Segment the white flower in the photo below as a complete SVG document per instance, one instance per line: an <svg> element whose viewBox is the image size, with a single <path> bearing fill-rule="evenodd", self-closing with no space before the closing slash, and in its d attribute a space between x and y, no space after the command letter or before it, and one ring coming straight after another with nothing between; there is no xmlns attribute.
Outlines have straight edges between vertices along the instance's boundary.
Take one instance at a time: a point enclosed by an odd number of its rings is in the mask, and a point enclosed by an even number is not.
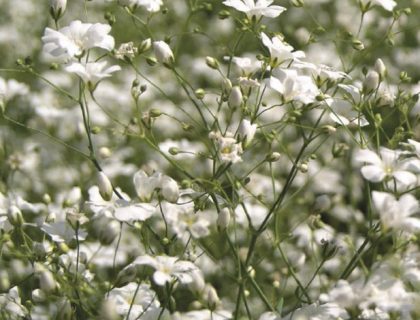
<svg viewBox="0 0 420 320"><path fill-rule="evenodd" d="M90 89L94 89L99 81L105 78L110 77L112 73L121 70L120 66L116 65L111 66L106 68L107 64L106 60L101 62L90 62L86 64L82 64L77 62L73 62L65 68L66 71L77 74L85 83L87 83Z"/></svg>
<svg viewBox="0 0 420 320"><path fill-rule="evenodd" d="M179 189L178 185L175 180L168 176L161 174L163 173L155 172L150 178L143 170L139 170L134 176L133 180L137 195L143 201L150 201L152 194L156 189L160 189L162 195L166 201L172 202L176 202L179 196Z"/></svg>
<svg viewBox="0 0 420 320"><path fill-rule="evenodd" d="M132 59L135 57L138 52L138 48L136 46L135 47L133 42L129 42L125 43L122 43L116 51L115 54L115 58L119 59L124 60L125 58Z"/></svg>
<svg viewBox="0 0 420 320"><path fill-rule="evenodd" d="M314 83L311 77L304 75L299 75L296 70L290 69L277 69L273 72L273 76L269 78L266 82L269 88L273 89L281 94L285 102L289 102L293 100L299 101L305 104L311 103L315 101L316 97L319 93L319 89L317 87Z"/></svg>
<svg viewBox="0 0 420 320"><path fill-rule="evenodd" d="M319 305L315 303L313 304L304 306L292 312L286 316L280 319L283 320L301 319L322 320L329 320L344 319L348 319L348 314L346 310L340 307L334 303L328 303Z"/></svg>
<svg viewBox="0 0 420 320"><path fill-rule="evenodd" d="M270 6L273 1L271 0L257 0L255 3L255 0L227 0L223 2L224 5L232 7L241 12L244 12L248 18L256 17L254 18L259 19L262 15L270 18L274 18L280 15L286 8L279 6L273 5L275 6Z"/></svg>
<svg viewBox="0 0 420 320"><path fill-rule="evenodd" d="M375 183L383 181L387 177L394 177L399 182L405 185L412 185L417 181L417 177L406 169L408 162L399 159L401 152L397 150L392 150L382 147L379 149L380 157L375 152L365 149L359 150L354 157L357 162L368 163L361 168L361 170L363 177L368 180Z"/></svg>
<svg viewBox="0 0 420 320"><path fill-rule="evenodd" d="M19 82L13 79L7 80L4 79L0 77L0 104L5 103L13 98L18 95L26 95L29 91L28 87L26 85Z"/></svg>
<svg viewBox="0 0 420 320"><path fill-rule="evenodd" d="M230 107L235 108L240 107L242 103L243 99L242 93L240 87L238 86L234 86L231 91L229 97L228 102Z"/></svg>
<svg viewBox="0 0 420 320"><path fill-rule="evenodd" d="M160 182L160 186L162 195L166 201L174 203L176 203L178 199L179 195L179 188L177 183L175 180L168 176L163 176Z"/></svg>
<svg viewBox="0 0 420 320"><path fill-rule="evenodd" d="M130 313L129 319L133 320L143 316L146 318L155 310L160 311L160 304L156 297L156 293L146 284L141 284L138 288L138 284L132 282L120 288L115 288L111 290L107 296L108 300L113 302L115 306L115 311L120 315L126 319L129 309Z"/></svg>
<svg viewBox="0 0 420 320"><path fill-rule="evenodd" d="M166 283L170 283L172 280L177 279L182 283L186 284L193 281L192 273L199 270L192 262L188 261L180 261L178 257L162 256L158 256L154 257L146 255L137 257L129 266L125 267L146 265L151 267L156 270L153 274L153 279L156 284L163 287Z"/></svg>
<svg viewBox="0 0 420 320"><path fill-rule="evenodd" d="M69 26L62 28L57 31L50 28L46 28L42 40L44 44L43 50L55 58L62 60L68 60L81 55L87 50L97 47L110 51L114 48L114 38L108 34L111 30L110 25L98 23L94 24L86 23L77 20L71 22Z"/></svg>
<svg viewBox="0 0 420 320"><path fill-rule="evenodd" d="M137 4L140 6L144 7L148 12L158 12L163 4L162 0L137 0Z"/></svg>
<svg viewBox="0 0 420 320"><path fill-rule="evenodd" d="M337 98L333 98L332 102L326 102L329 107L331 112L329 115L331 119L335 122L340 125L347 126L354 126L361 127L369 125L369 123L366 119L361 112L356 111L353 107L353 104L346 100L341 99Z"/></svg>
<svg viewBox="0 0 420 320"><path fill-rule="evenodd" d="M153 48L156 58L160 63L169 65L173 64L174 60L174 56L172 51L170 47L166 42L162 41L154 41L153 44Z"/></svg>
<svg viewBox="0 0 420 320"><path fill-rule="evenodd" d="M194 205L191 203L185 203L176 205L168 203L163 203L162 205L163 213L170 228L177 236L178 239L187 243L190 237L191 236L196 239L205 237L210 234L208 216L204 212L198 213L194 212Z"/></svg>
<svg viewBox="0 0 420 320"><path fill-rule="evenodd" d="M391 229L411 232L420 231L420 218L411 217L413 214L418 213L420 208L418 202L414 196L410 194L405 194L398 199L398 200L391 194L383 192L373 191L372 194L373 203L380 216L381 222L385 229Z"/></svg>
<svg viewBox="0 0 420 320"><path fill-rule="evenodd" d="M232 57L232 62L240 71L243 75L248 76L261 69L262 63L262 61L260 61L254 58L250 57ZM231 58L227 56L223 59L228 62Z"/></svg>
<svg viewBox="0 0 420 320"><path fill-rule="evenodd" d="M240 137L240 139L244 139L244 146L249 145L249 143L253 140L255 133L257 129L257 124L253 124L248 120L247 119L243 119L240 124L238 130L238 134Z"/></svg>
<svg viewBox="0 0 420 320"><path fill-rule="evenodd" d="M148 12L158 12L163 4L162 0L118 0L118 3L123 6L141 6L145 8Z"/></svg>
<svg viewBox="0 0 420 320"><path fill-rule="evenodd" d="M233 138L231 133L229 132L226 133L226 136L222 136L219 132L216 133L212 131L209 135L210 138L216 140L218 144L219 155L222 161L225 162L237 163L242 161L241 155L243 152L242 145L234 138Z"/></svg>
<svg viewBox="0 0 420 320"><path fill-rule="evenodd" d="M276 36L271 39L264 33L261 33L261 38L263 43L268 49L270 53L271 58L271 62L273 66L277 66L281 64L286 61L295 59L304 58L305 56L304 52L300 51L293 51L294 48L285 42L284 42L282 38L278 36Z"/></svg>
<svg viewBox="0 0 420 320"><path fill-rule="evenodd" d="M41 228L45 233L49 235L54 242L67 242L67 243L76 238L76 232L67 221L60 221L49 224L45 222ZM82 230L78 230L77 239L81 241L86 239L87 233Z"/></svg>
<svg viewBox="0 0 420 320"><path fill-rule="evenodd" d="M385 10L389 11L393 11L394 7L398 4L394 1L392 0L369 0L369 2L370 2L374 5L382 6ZM367 0L363 0L362 2L367 2Z"/></svg>

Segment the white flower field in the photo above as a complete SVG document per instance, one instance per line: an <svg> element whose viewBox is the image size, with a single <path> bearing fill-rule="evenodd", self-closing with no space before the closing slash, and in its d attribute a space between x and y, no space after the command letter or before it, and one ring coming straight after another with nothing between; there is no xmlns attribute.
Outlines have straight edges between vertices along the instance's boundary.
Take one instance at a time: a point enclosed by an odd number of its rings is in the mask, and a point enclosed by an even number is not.
<svg viewBox="0 0 420 320"><path fill-rule="evenodd" d="M420 0L169 0L1 0L0 11L0 319L55 320L169 320L330 320L420 320Z"/></svg>

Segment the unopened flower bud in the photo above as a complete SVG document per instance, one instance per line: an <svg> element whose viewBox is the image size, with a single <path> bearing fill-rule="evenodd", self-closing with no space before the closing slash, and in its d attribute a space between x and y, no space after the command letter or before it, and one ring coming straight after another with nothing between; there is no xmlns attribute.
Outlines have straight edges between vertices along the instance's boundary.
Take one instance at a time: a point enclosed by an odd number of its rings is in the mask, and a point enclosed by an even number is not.
<svg viewBox="0 0 420 320"><path fill-rule="evenodd" d="M231 91L229 97L229 106L233 108L236 108L241 106L243 99L242 93L239 86L234 86Z"/></svg>
<svg viewBox="0 0 420 320"><path fill-rule="evenodd" d="M226 78L224 80L223 78L222 85L222 89L225 94L231 93L230 92L232 89L232 84L230 80Z"/></svg>
<svg viewBox="0 0 420 320"><path fill-rule="evenodd" d="M356 39L355 38L352 42L352 46L355 50L360 51L364 50L365 49L364 45L360 40Z"/></svg>
<svg viewBox="0 0 420 320"><path fill-rule="evenodd" d="M107 147L102 147L100 148L99 148L98 152L100 157L104 159L108 158L112 155L112 151Z"/></svg>
<svg viewBox="0 0 420 320"><path fill-rule="evenodd" d="M218 213L217 222L217 226L220 232L226 229L229 225L231 217L231 214L229 208L224 208Z"/></svg>
<svg viewBox="0 0 420 320"><path fill-rule="evenodd" d="M307 163L303 163L298 166L298 170L303 173L306 173L308 170L308 165Z"/></svg>
<svg viewBox="0 0 420 320"><path fill-rule="evenodd" d="M303 7L304 5L304 0L291 0L291 4L295 7Z"/></svg>
<svg viewBox="0 0 420 320"><path fill-rule="evenodd" d="M324 125L322 128L322 130L326 133L330 134L334 134L337 130L334 126L330 125Z"/></svg>
<svg viewBox="0 0 420 320"><path fill-rule="evenodd" d="M152 57L148 57L147 56L146 61L149 66L155 66L158 62L156 58Z"/></svg>
<svg viewBox="0 0 420 320"><path fill-rule="evenodd" d="M153 43L153 48L155 56L158 61L166 66L170 67L174 62L175 61L173 53L170 47L166 42L162 41L156 41L154 42Z"/></svg>
<svg viewBox="0 0 420 320"><path fill-rule="evenodd" d="M178 199L179 195L179 188L177 182L173 179L167 176L164 176L161 181L161 193L165 200L172 203L176 203Z"/></svg>
<svg viewBox="0 0 420 320"><path fill-rule="evenodd" d="M39 277L40 289L47 293L54 291L57 286L57 284L54 278L52 273L50 271L45 269L46 270L41 271Z"/></svg>
<svg viewBox="0 0 420 320"><path fill-rule="evenodd" d="M381 59L379 58L378 58L375 63L374 68L375 71L379 74L381 78L384 78L386 76L387 70L385 65Z"/></svg>
<svg viewBox="0 0 420 320"><path fill-rule="evenodd" d="M47 296L44 291L43 291L39 289L36 289L32 291L32 300L36 303L41 303L47 300Z"/></svg>
<svg viewBox="0 0 420 320"><path fill-rule="evenodd" d="M152 108L149 112L150 117L155 118L157 118L162 115L162 111L158 109L154 108Z"/></svg>
<svg viewBox="0 0 420 320"><path fill-rule="evenodd" d="M67 2L67 0L50 0L50 13L52 17L55 21L58 21L63 15L66 8Z"/></svg>
<svg viewBox="0 0 420 320"><path fill-rule="evenodd" d="M52 200L49 194L48 195L47 193L43 195L42 198L43 202L48 205L49 204L53 201Z"/></svg>
<svg viewBox="0 0 420 320"><path fill-rule="evenodd" d="M275 162L279 160L281 156L280 153L276 152L271 152L273 153L268 154L265 159L267 160L265 161L271 162Z"/></svg>
<svg viewBox="0 0 420 320"><path fill-rule="evenodd" d="M18 227L22 226L24 222L23 216L19 208L13 205L8 209L8 211L7 216L9 221L13 226Z"/></svg>
<svg viewBox="0 0 420 320"><path fill-rule="evenodd" d="M173 147L169 148L169 153L172 155L176 155L180 153L180 149L176 147Z"/></svg>
<svg viewBox="0 0 420 320"><path fill-rule="evenodd" d="M137 274L137 270L136 266L132 265L130 266L125 268L118 273L117 278L115 285L115 287L122 287L131 282L136 278Z"/></svg>
<svg viewBox="0 0 420 320"><path fill-rule="evenodd" d="M199 294L204 290L205 286L205 281L203 276L201 272L199 271L193 271L191 274L192 280L188 285L189 289L193 292L197 294Z"/></svg>
<svg viewBox="0 0 420 320"><path fill-rule="evenodd" d="M194 92L196 97L198 98L196 99L202 100L204 98L205 94L205 90L201 88L198 89L194 91L196 92Z"/></svg>
<svg viewBox="0 0 420 320"><path fill-rule="evenodd" d="M7 292L10 288L10 281L8 273L4 270L1 270L0 273L0 292L2 293Z"/></svg>
<svg viewBox="0 0 420 320"><path fill-rule="evenodd" d="M99 191L101 196L104 200L109 201L111 200L113 194L113 190L112 185L110 181L107 176L102 172L104 171L99 171L97 176L98 184Z"/></svg>
<svg viewBox="0 0 420 320"><path fill-rule="evenodd" d="M223 20L229 17L230 16L230 12L227 10L221 10L218 14L219 19Z"/></svg>
<svg viewBox="0 0 420 320"><path fill-rule="evenodd" d="M363 83L363 88L366 93L369 93L377 89L380 81L379 75L376 71L370 70L367 74L365 79Z"/></svg>
<svg viewBox="0 0 420 320"><path fill-rule="evenodd" d="M213 69L217 69L216 70L219 68L219 64L218 60L212 57L208 56L206 58L206 62L207 66L208 66Z"/></svg>
<svg viewBox="0 0 420 320"><path fill-rule="evenodd" d="M147 51L151 48L152 44L151 39L149 38L144 40L143 40L138 47L138 52L139 54L143 53Z"/></svg>
<svg viewBox="0 0 420 320"><path fill-rule="evenodd" d="M204 298L206 299L208 306L209 310L213 311L216 309L220 302L220 300L216 291L212 286L208 285L207 285L204 290L205 292Z"/></svg>
<svg viewBox="0 0 420 320"><path fill-rule="evenodd" d="M238 133L241 139L245 139L244 142L244 146L247 146L253 139L257 128L257 124L251 124L251 122L249 120L245 119L243 119L240 124L238 131Z"/></svg>
<svg viewBox="0 0 420 320"><path fill-rule="evenodd" d="M109 220L108 218L104 218L97 224L95 224L95 227L98 227L98 234L99 242L103 245L110 245L115 239L118 235L120 231L120 224L118 221L114 220Z"/></svg>

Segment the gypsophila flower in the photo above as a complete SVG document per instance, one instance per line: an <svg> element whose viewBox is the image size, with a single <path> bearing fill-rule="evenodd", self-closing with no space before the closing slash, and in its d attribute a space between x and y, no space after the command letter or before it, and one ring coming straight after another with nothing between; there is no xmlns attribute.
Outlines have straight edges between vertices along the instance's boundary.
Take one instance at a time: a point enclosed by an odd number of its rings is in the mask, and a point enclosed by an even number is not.
<svg viewBox="0 0 420 320"><path fill-rule="evenodd" d="M132 59L136 56L138 52L138 49L139 48L135 47L133 42L129 42L125 43L122 43L119 47L115 52L115 57L118 59L122 60L127 59L131 60Z"/></svg>
<svg viewBox="0 0 420 320"><path fill-rule="evenodd" d="M164 256L158 256L154 257L146 255L136 258L129 266L150 266L155 270L152 277L154 282L159 286L163 286L167 283L171 283L175 279L185 284L193 281L192 273L197 271L197 267L193 263L189 261L184 261L180 260L176 257Z"/></svg>
<svg viewBox="0 0 420 320"><path fill-rule="evenodd" d="M244 12L247 16L249 18L255 17L258 20L261 16L265 16L270 18L274 18L278 16L287 9L280 6L275 5L271 6L273 2L272 0L255 0L238 0L227 0L222 3L227 6L232 7L241 12Z"/></svg>
<svg viewBox="0 0 420 320"><path fill-rule="evenodd" d="M93 24L89 23L83 23L78 20L70 22L70 25L62 28L57 31L50 28L46 28L42 40L44 44L43 48L49 55L62 61L66 61L82 55L88 50L94 48L101 48L107 51L111 51L114 47L114 38L107 34L112 30L109 25L98 23Z"/></svg>
<svg viewBox="0 0 420 320"><path fill-rule="evenodd" d="M412 185L417 181L417 177L406 169L408 165L409 161L401 159L400 160L401 152L397 150L391 150L387 148L381 147L379 151L380 156L371 150L363 149L358 151L355 156L355 160L360 163L367 163L361 169L362 174L365 179L375 183L383 181L386 177L393 177L399 182L405 185Z"/></svg>
<svg viewBox="0 0 420 320"><path fill-rule="evenodd" d="M214 140L218 143L218 150L220 157L223 162L227 162L236 163L242 161L241 155L243 151L241 144L233 137L232 133L226 133L226 136L222 136L219 132L216 133L212 131L209 135L210 138Z"/></svg>
<svg viewBox="0 0 420 320"><path fill-rule="evenodd" d="M385 230L386 229L390 229L408 232L418 232L420 229L420 218L413 217L413 215L420 212L420 207L418 202L414 196L410 194L406 194L400 197L398 200L391 194L383 192L373 191L372 195L373 203L380 216L381 222Z"/></svg>
<svg viewBox="0 0 420 320"><path fill-rule="evenodd" d="M101 80L105 78L111 77L111 74L117 71L120 71L121 69L118 65L114 65L107 68L107 61L102 62L92 62L85 64L74 62L67 66L65 69L68 72L77 74L88 86L91 91L93 91Z"/></svg>

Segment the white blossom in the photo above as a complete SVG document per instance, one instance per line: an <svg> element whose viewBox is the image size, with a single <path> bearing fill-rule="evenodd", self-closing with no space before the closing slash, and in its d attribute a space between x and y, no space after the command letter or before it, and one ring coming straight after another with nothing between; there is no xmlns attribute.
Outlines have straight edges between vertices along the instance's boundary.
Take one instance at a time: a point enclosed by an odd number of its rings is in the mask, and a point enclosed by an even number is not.
<svg viewBox="0 0 420 320"><path fill-rule="evenodd" d="M83 23L78 20L70 22L70 25L62 28L57 31L50 28L46 28L42 40L44 44L43 48L45 52L58 59L63 60L69 60L82 55L87 50L94 48L101 48L107 51L111 51L114 47L114 38L108 34L111 30L110 25L98 23L93 24L89 23Z"/></svg>
<svg viewBox="0 0 420 320"><path fill-rule="evenodd" d="M271 6L274 0L255 0L239 0L227 0L222 3L227 6L232 7L241 12L244 12L248 18L256 17L254 18L259 19L262 15L270 18L274 18L280 15L286 8L279 6L275 5Z"/></svg>

